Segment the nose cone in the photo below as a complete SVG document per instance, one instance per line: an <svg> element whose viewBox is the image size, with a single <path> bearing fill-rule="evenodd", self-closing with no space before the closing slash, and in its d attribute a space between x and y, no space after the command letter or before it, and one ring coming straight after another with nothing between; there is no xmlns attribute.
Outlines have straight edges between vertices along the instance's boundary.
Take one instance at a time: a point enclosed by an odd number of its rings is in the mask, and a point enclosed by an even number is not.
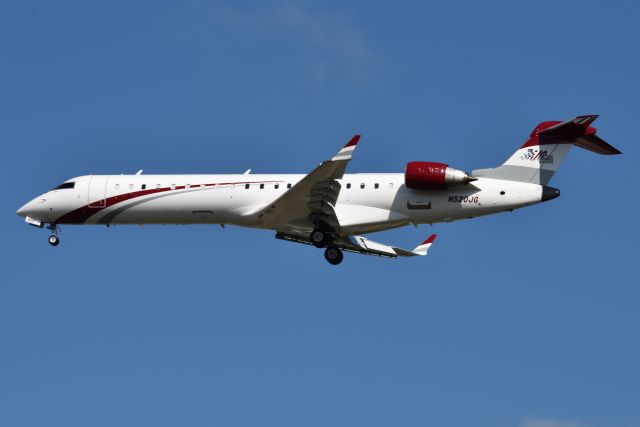
<svg viewBox="0 0 640 427"><path fill-rule="evenodd" d="M25 204L16 211L17 215L24 217L30 216L31 217L40 217L43 213L42 208L43 210L43 203L47 200L41 197L40 198L36 198L32 200Z"/></svg>
<svg viewBox="0 0 640 427"><path fill-rule="evenodd" d="M556 189L556 188L544 186L542 192L541 201L543 202L554 199L560 196L560 190Z"/></svg>
<svg viewBox="0 0 640 427"><path fill-rule="evenodd" d="M29 210L29 206L31 202L27 203L21 207L16 211L17 215L18 215L22 217L26 217L28 214Z"/></svg>

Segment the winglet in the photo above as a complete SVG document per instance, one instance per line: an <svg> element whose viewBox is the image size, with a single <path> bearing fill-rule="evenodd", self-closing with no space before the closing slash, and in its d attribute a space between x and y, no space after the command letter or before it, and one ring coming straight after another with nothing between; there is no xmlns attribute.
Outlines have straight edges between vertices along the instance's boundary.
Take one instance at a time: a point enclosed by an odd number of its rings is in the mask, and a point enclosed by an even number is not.
<svg viewBox="0 0 640 427"><path fill-rule="evenodd" d="M433 234L427 238L421 245L423 245L433 243L437 236L436 234Z"/></svg>
<svg viewBox="0 0 640 427"><path fill-rule="evenodd" d="M331 160L333 161L346 160L350 160L352 156L352 153L355 149L358 142L360 138L360 134L356 134Z"/></svg>
<svg viewBox="0 0 640 427"><path fill-rule="evenodd" d="M427 253L437 236L436 234L433 234L427 238L424 242L415 248L412 252L417 255L423 255L421 256L427 255Z"/></svg>
<svg viewBox="0 0 640 427"><path fill-rule="evenodd" d="M407 257L416 256L425 256L437 236L436 234L432 234L418 246L413 250L408 250L396 247L391 247L397 256Z"/></svg>
<svg viewBox="0 0 640 427"><path fill-rule="evenodd" d="M355 146L358 142L361 136L362 135L357 134L352 137L352 139L343 147L347 148L345 147Z"/></svg>

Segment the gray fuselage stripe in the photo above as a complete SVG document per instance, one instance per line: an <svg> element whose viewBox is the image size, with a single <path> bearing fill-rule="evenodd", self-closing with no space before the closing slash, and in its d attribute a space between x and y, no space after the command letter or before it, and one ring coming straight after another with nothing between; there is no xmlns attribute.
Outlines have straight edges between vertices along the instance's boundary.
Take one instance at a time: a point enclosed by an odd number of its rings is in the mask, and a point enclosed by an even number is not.
<svg viewBox="0 0 640 427"><path fill-rule="evenodd" d="M108 224L112 223L115 218L122 213L127 210L131 208L147 202L174 195L182 194L199 191L212 190L216 189L216 187L211 187L209 188L200 188L188 190L176 191L173 190L140 200L134 201L126 205L120 207L106 214L95 223L100 224Z"/></svg>

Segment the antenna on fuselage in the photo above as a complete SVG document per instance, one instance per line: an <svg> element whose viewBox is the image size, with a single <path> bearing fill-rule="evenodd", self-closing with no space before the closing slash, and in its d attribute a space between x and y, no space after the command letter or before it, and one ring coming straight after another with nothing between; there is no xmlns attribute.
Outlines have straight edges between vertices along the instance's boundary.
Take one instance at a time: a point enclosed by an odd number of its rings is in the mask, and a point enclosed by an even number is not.
<svg viewBox="0 0 640 427"><path fill-rule="evenodd" d="M142 175L143 171L142 169L138 171L138 173L137 171L135 175L140 176L138 175Z"/></svg>
<svg viewBox="0 0 640 427"><path fill-rule="evenodd" d="M244 173L243 175L247 175L251 173L251 169L247 169Z"/></svg>

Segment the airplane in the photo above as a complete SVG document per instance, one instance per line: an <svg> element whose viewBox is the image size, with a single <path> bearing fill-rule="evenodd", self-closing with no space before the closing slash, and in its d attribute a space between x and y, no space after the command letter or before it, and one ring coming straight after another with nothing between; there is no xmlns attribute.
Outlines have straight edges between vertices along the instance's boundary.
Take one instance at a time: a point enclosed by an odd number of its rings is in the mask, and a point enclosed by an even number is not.
<svg viewBox="0 0 640 427"><path fill-rule="evenodd" d="M622 154L596 135L596 129L590 126L598 115L584 115L565 121L545 121L536 126L525 143L502 164L494 168L472 170L471 174L438 162L414 161L407 163L404 173L344 173L360 138L357 134L329 160L323 162L308 174L263 174L205 175L143 175L141 170L134 175L91 175L72 178L28 202L16 212L30 225L51 230L48 242L54 247L60 243L58 232L60 225L71 224L111 225L118 224L225 224L276 231L275 238L324 248L325 259L335 266L343 261L343 251L393 258L426 255L437 235L432 235L412 250L375 242L362 235L403 226L454 221L514 210L555 199L561 191L547 185L573 145L604 155Z"/></svg>

